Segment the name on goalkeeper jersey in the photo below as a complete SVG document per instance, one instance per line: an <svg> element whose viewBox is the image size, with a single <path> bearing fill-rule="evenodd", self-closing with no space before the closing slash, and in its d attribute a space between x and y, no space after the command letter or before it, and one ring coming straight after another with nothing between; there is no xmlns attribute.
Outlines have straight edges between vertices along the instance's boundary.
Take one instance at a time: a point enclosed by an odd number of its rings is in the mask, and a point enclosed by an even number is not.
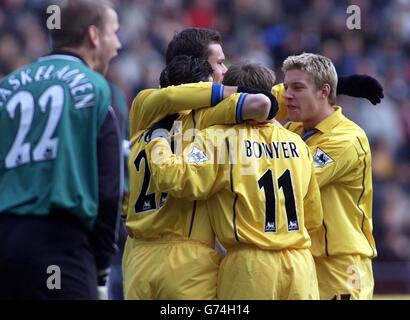
<svg viewBox="0 0 410 320"><path fill-rule="evenodd" d="M260 158L264 157L270 159L274 159L285 158L283 159L292 158L300 158L298 153L296 144L293 142L272 142L268 144L261 142L256 141L244 140L245 152L247 157L251 157Z"/></svg>
<svg viewBox="0 0 410 320"><path fill-rule="evenodd" d="M95 94L93 85L84 73L75 68L71 68L67 65L61 68L57 68L53 65L43 66L45 65L41 65L36 69L26 68L8 77L8 84L11 89L4 88L0 88L0 107L16 90L22 90L27 85L37 82L49 80L59 80L67 84L74 101L74 108L79 109L89 107L95 105Z"/></svg>

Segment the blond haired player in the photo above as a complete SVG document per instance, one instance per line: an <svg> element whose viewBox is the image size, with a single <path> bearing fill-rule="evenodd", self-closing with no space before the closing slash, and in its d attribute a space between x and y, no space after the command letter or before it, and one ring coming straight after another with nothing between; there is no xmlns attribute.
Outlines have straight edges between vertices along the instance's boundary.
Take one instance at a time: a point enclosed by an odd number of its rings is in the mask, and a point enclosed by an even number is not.
<svg viewBox="0 0 410 320"><path fill-rule="evenodd" d="M301 136L312 152L317 180L320 188L324 217L324 233L318 233L313 236L319 245L325 245L325 250L321 255L314 251L321 299L372 299L374 284L371 259L376 256L375 242L372 233L372 188L371 155L368 139L362 129L343 115L341 107L335 105L337 78L335 67L329 58L314 54L305 53L300 55L288 57L283 63L285 94L288 116L291 121L286 127Z"/></svg>

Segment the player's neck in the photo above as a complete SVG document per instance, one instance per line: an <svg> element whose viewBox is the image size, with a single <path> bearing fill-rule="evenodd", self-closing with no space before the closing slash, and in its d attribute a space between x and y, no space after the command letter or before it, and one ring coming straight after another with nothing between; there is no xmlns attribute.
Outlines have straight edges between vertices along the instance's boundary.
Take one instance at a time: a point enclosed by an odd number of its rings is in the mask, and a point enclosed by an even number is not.
<svg viewBox="0 0 410 320"><path fill-rule="evenodd" d="M70 53L72 53L77 56L81 58L91 69L95 69L95 65L94 61L93 56L87 48L83 47L64 47L59 49L60 51L64 51Z"/></svg>
<svg viewBox="0 0 410 320"><path fill-rule="evenodd" d="M329 103L325 103L320 107L320 111L313 117L303 122L303 126L305 131L315 128L318 124L335 112L335 108L331 105Z"/></svg>

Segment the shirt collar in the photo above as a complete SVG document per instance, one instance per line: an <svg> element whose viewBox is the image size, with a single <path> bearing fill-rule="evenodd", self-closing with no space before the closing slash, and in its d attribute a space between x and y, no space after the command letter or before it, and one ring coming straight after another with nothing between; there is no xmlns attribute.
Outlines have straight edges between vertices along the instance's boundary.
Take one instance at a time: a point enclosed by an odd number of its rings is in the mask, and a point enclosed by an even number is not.
<svg viewBox="0 0 410 320"><path fill-rule="evenodd" d="M329 116L316 125L315 128L323 133L324 133L331 131L340 121L342 121L344 117L342 113L342 110L340 106L335 106L335 112L334 112Z"/></svg>
<svg viewBox="0 0 410 320"><path fill-rule="evenodd" d="M87 66L89 66L85 60L84 59L84 58L77 54L73 52L66 50L53 50L52 52L40 58L40 59L44 60L53 56L66 56L71 57L69 56L76 58L82 62Z"/></svg>

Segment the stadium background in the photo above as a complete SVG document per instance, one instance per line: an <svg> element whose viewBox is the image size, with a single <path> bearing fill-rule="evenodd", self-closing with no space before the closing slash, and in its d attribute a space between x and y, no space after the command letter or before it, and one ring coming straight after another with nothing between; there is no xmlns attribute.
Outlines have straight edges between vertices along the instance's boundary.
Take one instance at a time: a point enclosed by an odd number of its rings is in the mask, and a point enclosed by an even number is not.
<svg viewBox="0 0 410 320"><path fill-rule="evenodd" d="M108 78L121 87L130 103L140 89L158 86L159 75L164 65L164 52L175 31L191 26L215 28L222 33L227 65L242 59L260 62L276 71L278 81L282 80L281 63L288 55L305 51L324 54L333 60L340 75L365 73L376 77L384 86L385 98L376 108L365 100L340 97L338 102L343 106L346 114L364 128L372 145L374 190L374 230L379 256L374 260L375 292L379 294L410 294L410 0L355 0L349 1L335 0L152 0L113 0L119 16L121 29L119 35L123 45L120 55L111 64ZM49 48L46 25L46 9L48 5L60 3L59 1L37 0L0 0L0 78L17 68L48 52ZM350 30L346 27L347 7L353 3L361 8L361 30Z"/></svg>

